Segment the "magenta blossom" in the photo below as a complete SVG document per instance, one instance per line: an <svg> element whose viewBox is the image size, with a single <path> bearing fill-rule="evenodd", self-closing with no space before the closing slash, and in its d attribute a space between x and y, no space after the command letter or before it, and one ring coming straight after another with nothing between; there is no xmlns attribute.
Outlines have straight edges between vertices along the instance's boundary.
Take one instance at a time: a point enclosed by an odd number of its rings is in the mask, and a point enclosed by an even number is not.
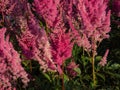
<svg viewBox="0 0 120 90"><path fill-rule="evenodd" d="M37 13L37 15L38 13L40 17L44 18L44 20L45 20L47 25L51 28L53 28L56 23L57 20L56 20L58 13L57 8L58 10L58 5L60 1L61 0L34 0L34 4L35 10Z"/></svg>
<svg viewBox="0 0 120 90"><path fill-rule="evenodd" d="M28 76L21 64L21 61L20 56L17 51L15 51L13 46L11 42L9 42L9 36L6 37L6 40L5 38L5 34L6 30L7 29L3 28L1 29L0 30L0 90L7 90L4 88L8 88L8 90L10 90L14 89L15 82L16 82L18 78L21 78L22 81L25 86L26 86L29 81L28 77L26 76Z"/></svg>
<svg viewBox="0 0 120 90"><path fill-rule="evenodd" d="M109 37L108 33L110 32L110 11L107 6L108 4L108 0L78 0L76 4L76 14L78 18L78 19L77 21L75 17L73 17L73 11L75 12L73 8L70 8L70 9L68 13L68 17L67 15L68 21L70 26L73 31L74 36L79 46L83 47L86 51L91 52L92 50L96 51L95 50L97 47L97 43L99 43L104 39L105 39ZM74 4L75 4L75 3L71 1L70 7ZM78 21L79 19L79 23ZM79 28L76 28L77 27Z"/></svg>
<svg viewBox="0 0 120 90"><path fill-rule="evenodd" d="M109 51L109 49L107 49L104 56L103 57L99 63L100 66L105 66L107 63L107 58Z"/></svg>
<svg viewBox="0 0 120 90"><path fill-rule="evenodd" d="M52 58L54 62L57 66L57 72L58 70L59 74L62 74L63 73L62 69L63 63L64 63L66 59L71 57L72 48L73 44L71 41L70 31L66 32L66 28L64 26L64 22L63 17L64 19L63 13L62 2L59 1L61 0L34 0L34 4L35 10L38 15L44 19L48 27L51 31L50 36L49 34L50 47L51 45Z"/></svg>
<svg viewBox="0 0 120 90"><path fill-rule="evenodd" d="M72 51L73 43L71 42L70 33L65 33L65 30L64 29L60 29L56 31L55 32L55 29L53 33L51 33L50 38L52 53L53 59L56 65L57 65L58 71L61 75L62 74L62 70L61 67L67 58L70 58L72 53L71 54Z"/></svg>
<svg viewBox="0 0 120 90"><path fill-rule="evenodd" d="M19 44L22 49L23 55L26 55L24 56L28 59L33 59L37 61L38 61L41 66L41 69L45 70L45 71L51 68L52 69L53 69L54 71L55 67L52 59L50 48L50 45L46 36L45 31L41 30L41 31L40 35L38 32L38 35L34 34L32 34L30 30L27 30L23 33L22 34L20 38L18 38ZM51 66L52 64L52 68ZM41 36L42 35L44 36ZM53 68L54 66L54 69Z"/></svg>
<svg viewBox="0 0 120 90"><path fill-rule="evenodd" d="M30 5L28 4L26 4L27 6L26 5L28 17L26 19L24 15L23 16L18 18L18 21L20 26L21 32L20 37L18 37L19 45L21 47L23 55L28 59L32 59L38 61L40 65L40 68L44 70L45 71L50 69L54 69L55 71L55 66L52 59L51 53L50 46L47 35L44 29L41 28L38 21L35 17L31 10Z"/></svg>

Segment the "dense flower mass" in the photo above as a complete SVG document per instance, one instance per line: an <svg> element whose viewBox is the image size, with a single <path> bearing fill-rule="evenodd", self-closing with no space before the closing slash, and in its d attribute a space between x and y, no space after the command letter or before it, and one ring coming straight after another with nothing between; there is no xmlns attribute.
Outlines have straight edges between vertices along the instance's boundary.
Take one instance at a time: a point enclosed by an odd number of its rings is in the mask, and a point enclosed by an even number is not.
<svg viewBox="0 0 120 90"><path fill-rule="evenodd" d="M1 23L3 23L2 21L4 21L4 24L8 29L8 30L12 30L10 31L15 33L13 34L16 34L18 42L19 42L19 46L20 46L22 50L22 54L28 59L33 59L37 61L38 61L41 66L42 69L45 70L50 69L47 67L55 68L55 67L51 58L52 57L51 54L49 42L47 38L46 31L39 26L39 22L36 18L31 10L31 5L27 2L29 1L23 0L5 0L5 2L1 2L0 5L3 9L1 12L2 12L2 16L4 13L4 17L2 17ZM11 6L10 10L8 10L12 12L7 14L7 15L3 12L7 12L5 11L9 9L7 9L6 6L10 7ZM11 7L13 7L14 5L14 8Z"/></svg>
<svg viewBox="0 0 120 90"><path fill-rule="evenodd" d="M52 55L52 58L54 62L57 66L57 72L58 70L59 74L62 74L63 70L62 72L62 65L63 65L65 60L70 57L71 57L72 48L73 44L71 41L70 34L71 36L70 32L66 32L66 28L64 27L65 23L63 22L64 20L64 16L62 15L64 11L63 12L62 3L61 4L59 0L45 0L39 1L41 0L35 0L34 2L35 10L38 14L38 15L43 17L47 25L51 30L52 31L49 36L50 43Z"/></svg>
<svg viewBox="0 0 120 90"><path fill-rule="evenodd" d="M93 76L93 84L95 84L95 67L96 62L95 62L99 45L105 39L109 38L110 26L110 16L111 12L108 7L109 0L0 0L0 56L0 90L16 90L17 82L21 80L25 87L29 83L28 75L22 67L21 63L27 67L27 70L32 69L31 72L29 73L33 73L32 70L36 69L36 66L34 69L34 65L35 64L31 65L28 60L32 60L37 61L40 66L40 71L46 72L55 71L54 75L55 74L59 74L57 75L63 77L59 79L64 79L64 75L67 73L69 77L74 77L79 73L75 71L80 66L74 62L78 61L80 63L89 58L89 62L93 65L89 67L94 71L92 72ZM116 9L112 9L114 14L119 17L120 15L119 4L120 4L119 0L114 0L112 5ZM75 61L74 60L68 64L69 60L74 57L77 51L80 51L73 48L74 44L78 44L79 47L82 47L80 53L78 53L79 59ZM104 66L107 62L107 56L110 50L106 50L106 52L98 65ZM81 70L85 68L88 62L85 61L85 65ZM50 81L50 77L46 75L48 74L43 74L49 79ZM81 60L84 55L86 55L85 59ZM83 55L79 55L83 51ZM21 62L22 60L26 60L25 62ZM62 80L63 85L65 80ZM19 51L20 53L16 52ZM49 73L52 74L54 73ZM30 68L29 65L30 64Z"/></svg>
<svg viewBox="0 0 120 90"><path fill-rule="evenodd" d="M58 14L58 5L60 1L58 0L34 0L34 4L35 10L39 15L41 17L47 22L45 23L49 25L48 26L53 28L57 21L56 19Z"/></svg>
<svg viewBox="0 0 120 90"><path fill-rule="evenodd" d="M51 53L50 48L50 46L46 36L44 30L41 30L41 32L43 36L38 35L40 34L36 35L32 34L30 31L30 30L26 31L20 36L22 37L18 39L20 47L22 48L23 53L26 57L28 59L33 59L37 61L38 61L41 66L42 69L45 70L50 69L51 66L49 66L51 62L52 65L53 64L54 67L55 70L55 68L54 63L53 63Z"/></svg>
<svg viewBox="0 0 120 90"><path fill-rule="evenodd" d="M51 34L50 39L52 49L52 53L53 59L56 65L57 65L58 71L61 75L62 74L62 70L61 67L64 63L65 60L71 57L72 53L72 51L73 43L71 42L70 33L65 33L65 30L64 29L60 29L60 30L55 32L55 31L54 29L54 33Z"/></svg>
<svg viewBox="0 0 120 90"><path fill-rule="evenodd" d="M41 66L41 70L42 69L45 71L50 69L50 68L52 64L52 69L54 68L55 70L55 66L52 59L50 58L52 57L51 54L50 47L49 43L48 38L44 29L40 28L38 21L34 16L32 13L31 9L30 11L30 7L31 6L27 5L28 15L29 13L28 19L24 20L21 20L23 21L21 22L25 24L22 26L22 24L19 26L23 27L24 26L25 28L24 29L26 30L22 31L21 37L20 35L20 38L18 38L19 44L22 49L23 53L27 58L28 59L33 59L37 61L38 61Z"/></svg>
<svg viewBox="0 0 120 90"><path fill-rule="evenodd" d="M6 40L5 38L5 34L6 30L7 29L4 28L0 29L0 90L11 90L12 87L13 89L16 83L18 78L22 78L21 79L25 86L26 86L29 81L29 79L27 77L27 73L26 73L21 65L21 60L19 56L21 56L17 53L18 52L14 50L12 43L9 42L9 36L6 37Z"/></svg>
<svg viewBox="0 0 120 90"><path fill-rule="evenodd" d="M11 13L14 8L15 4L15 2L13 5L12 1L8 0L1 0L0 3L0 13L6 14L7 15Z"/></svg>
<svg viewBox="0 0 120 90"><path fill-rule="evenodd" d="M81 23L80 21L81 27L76 31L75 32L76 27L75 29L74 24L72 26L73 21L72 12L74 10L70 10L69 13L68 18L69 16L69 24L71 28L71 30L72 28L75 34L75 36L77 40L78 45L84 47L85 50L86 48L86 51L90 51L92 50L94 46L93 47L94 43L93 45L94 41L96 43L100 42L104 39L109 37L108 32L109 34L110 28L110 10L107 9L108 0L101 0L103 1L97 0L79 0L77 4L76 5L77 10L78 8L77 12L78 14L81 19L80 18ZM79 26L79 25L80 24L76 25ZM76 33L77 31L78 33L78 34ZM73 4L74 6L74 3ZM96 45L95 46L96 48Z"/></svg>

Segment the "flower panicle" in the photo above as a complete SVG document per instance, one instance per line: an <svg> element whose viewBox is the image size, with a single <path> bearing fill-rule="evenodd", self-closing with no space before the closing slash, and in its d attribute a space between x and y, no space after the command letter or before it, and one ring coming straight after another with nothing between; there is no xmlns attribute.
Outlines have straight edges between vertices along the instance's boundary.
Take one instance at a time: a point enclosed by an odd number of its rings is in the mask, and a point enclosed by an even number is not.
<svg viewBox="0 0 120 90"><path fill-rule="evenodd" d="M109 53L109 49L107 49L103 57L99 63L100 66L105 66L107 63L107 57Z"/></svg>
<svg viewBox="0 0 120 90"><path fill-rule="evenodd" d="M35 8L35 10L39 16L41 16L45 21L49 28L54 28L54 26L57 20L56 20L58 13L57 11L59 2L61 1L59 0L34 0L34 3L33 4Z"/></svg>
<svg viewBox="0 0 120 90"><path fill-rule="evenodd" d="M19 78L21 78L22 81L25 86L27 86L28 81L29 83L28 75L25 71L21 64L21 61L20 56L16 50L14 48L11 42L9 42L9 36L6 36L6 39L5 36L6 28L2 28L1 30L0 28L0 83L2 82L2 85L0 84L0 89L4 88L4 89L8 87L9 89L10 87L10 90L15 87L13 87L14 83L12 82L14 82Z"/></svg>

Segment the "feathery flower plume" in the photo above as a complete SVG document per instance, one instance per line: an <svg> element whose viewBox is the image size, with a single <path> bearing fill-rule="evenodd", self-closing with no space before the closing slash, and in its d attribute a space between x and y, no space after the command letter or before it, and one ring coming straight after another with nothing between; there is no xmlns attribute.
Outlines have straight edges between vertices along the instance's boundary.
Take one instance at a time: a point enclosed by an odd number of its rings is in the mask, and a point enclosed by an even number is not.
<svg viewBox="0 0 120 90"><path fill-rule="evenodd" d="M56 33L54 29L54 33L51 33L50 37L50 41L52 49L52 53L53 59L56 65L57 65L58 71L61 75L63 73L61 67L67 58L70 58L71 56L72 49L73 43L71 42L70 33L65 33L65 29L63 28L62 28L58 30L57 28Z"/></svg>
<svg viewBox="0 0 120 90"><path fill-rule="evenodd" d="M0 9L1 7L0 12L1 13L5 15L6 15L10 14L13 10L15 6L15 3L12 3L12 5L10 0L1 0L0 3Z"/></svg>
<svg viewBox="0 0 120 90"><path fill-rule="evenodd" d="M109 49L107 49L104 56L103 57L99 63L100 66L105 66L107 63L107 58L109 51Z"/></svg>
<svg viewBox="0 0 120 90"><path fill-rule="evenodd" d="M50 33L49 37L51 48L52 54L52 58L54 62L57 66L57 71L61 74L63 73L62 68L62 66L64 62L67 58L71 57L71 55L73 43L71 43L70 32L66 32L66 27L65 29L63 20L64 19L62 7L62 2L60 2L60 0L34 0L35 11L40 15L38 16L42 16L46 22L47 26L51 29L52 32Z"/></svg>
<svg viewBox="0 0 120 90"><path fill-rule="evenodd" d="M5 34L6 30L7 29L3 28L1 29L0 30L0 89L3 90L11 90L15 88L15 82L16 82L18 78L22 78L21 79L25 86L26 86L29 81L27 73L26 73L21 64L21 60L19 56L21 56L16 52L18 51L15 51L12 45L13 44L9 42L9 36L6 37L6 40L5 38Z"/></svg>
<svg viewBox="0 0 120 90"><path fill-rule="evenodd" d="M16 34L19 44L22 50L22 52L26 58L31 59L33 59L39 62L39 63L44 70L51 69L47 67L55 68L55 67L51 58L52 57L51 54L49 42L47 38L46 32L42 29L40 28L38 20L34 17L33 13L32 13L30 4L25 0L4 0L0 1L0 6L2 9L1 8L0 13L5 13L4 18L6 20L3 20L6 27L12 32ZM7 16L5 12L8 10L13 12L7 14ZM7 9L9 5L9 7L11 6L10 10ZM14 9L13 7L14 5Z"/></svg>
<svg viewBox="0 0 120 90"><path fill-rule="evenodd" d="M30 7L28 3L27 5L28 15L27 24L25 27L27 27L25 31L23 31L20 38L18 39L20 47L22 47L23 54L29 59L33 59L37 61L38 61L41 66L40 68L44 70L44 71L52 69L53 71L55 68L55 66L53 62L50 49L50 45L45 31L44 29L40 28L39 23L32 13Z"/></svg>
<svg viewBox="0 0 120 90"><path fill-rule="evenodd" d="M3 26L7 28L7 30L10 30L16 34L18 34L20 31L20 29L24 30L24 28L20 27L25 24L27 8L27 1L25 0L3 0L1 1L0 2L0 8L2 8L0 12L1 13L2 13L3 24L4 22ZM21 22L24 21L24 23ZM21 24L23 25L20 25Z"/></svg>
<svg viewBox="0 0 120 90"><path fill-rule="evenodd" d="M60 0L34 0L34 4L33 4L35 8L35 12L36 10L37 14L39 14L39 16L43 18L46 22L46 24L47 24L49 28L54 28L55 25L57 21L56 19L58 15L58 5L60 2Z"/></svg>
<svg viewBox="0 0 120 90"><path fill-rule="evenodd" d="M64 11L63 13L63 8L59 8L58 13L59 15L57 17L57 21L55 26L53 27L55 27L52 31L52 33L50 33L50 42L52 50L52 54L53 58L54 61L57 66L57 69L59 73L60 74L64 73L63 72L62 68L64 63L66 59L70 58L72 54L71 51L72 53L73 42L70 41L72 40L70 31L66 31L67 29L65 26L64 19L64 15L63 17ZM59 7L63 7L61 2L59 5Z"/></svg>
<svg viewBox="0 0 120 90"><path fill-rule="evenodd" d="M73 32L75 38L76 43L78 43L78 44L80 47L83 47L84 50L89 54L90 57L92 57L91 61L92 61L92 76L93 76L93 85L96 85L95 65L94 64L95 64L95 57L97 55L97 48L99 44L103 39L109 38L109 35L108 34L110 32L110 14L111 14L110 10L108 9L107 5L108 6L108 2L109 0L76 0L77 3L76 3L76 5L74 5L75 4L75 2L74 3L72 1L75 1L75 0L72 0L71 3L69 6L72 7L72 8L70 8L70 10L69 10L67 18L68 18L69 25ZM75 9L77 9L76 11L78 18L80 17L80 20L73 17L72 17L72 13L74 13L72 12L73 11L73 6L75 6ZM74 25L73 22L74 22L74 20L77 22L77 24L75 23ZM78 28L75 28L76 27L76 24L78 26ZM78 21L80 21L79 23ZM79 26L81 27L79 28Z"/></svg>
<svg viewBox="0 0 120 90"><path fill-rule="evenodd" d="M80 17L80 23L79 21L77 25L78 27L80 24L80 28L76 29L75 26L72 21L73 21L72 13L73 9L74 8L71 8L71 11L70 9L68 14L69 24L74 33L77 40L76 42L81 46L84 47L85 50L90 52L91 51L93 50L93 46L95 48L97 48L97 46L93 44L97 44L99 41L99 43L104 39L109 37L108 33L110 32L110 10L108 10L107 3L108 5L108 0L101 0L103 1L97 0L78 0L76 4L76 6L77 12L77 16ZM70 2L72 3L70 7L73 7L72 5L73 5L76 3ZM83 40L81 44L81 42L82 38ZM86 43L82 43L85 41ZM87 43L87 45L85 44ZM76 22L76 19L75 20Z"/></svg>

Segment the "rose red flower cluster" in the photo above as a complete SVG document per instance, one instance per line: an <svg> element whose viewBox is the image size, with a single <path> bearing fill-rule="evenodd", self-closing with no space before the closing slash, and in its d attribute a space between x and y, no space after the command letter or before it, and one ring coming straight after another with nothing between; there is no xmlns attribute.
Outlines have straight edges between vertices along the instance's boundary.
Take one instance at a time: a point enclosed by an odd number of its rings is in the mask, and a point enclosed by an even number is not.
<svg viewBox="0 0 120 90"><path fill-rule="evenodd" d="M0 90L11 90L16 82L17 82L17 79L20 78L22 79L23 84L24 82L25 87L29 81L28 77L26 76L28 76L21 64L21 61L20 56L14 48L11 42L9 42L9 36L6 37L6 40L5 38L5 34L6 30L7 29L3 28L1 29L0 30Z"/></svg>
<svg viewBox="0 0 120 90"><path fill-rule="evenodd" d="M16 39L21 50L21 55L25 57L26 59L38 61L40 65L40 68L44 70L42 71L47 71L51 70L59 72L59 74L63 74L64 72L63 68L65 61L66 60L72 56L72 49L75 42L87 52L91 54L91 53L97 55L97 46L102 40L107 38L109 37L108 33L110 32L110 11L108 7L108 0L33 0L32 4L30 3L26 0L1 0L0 3L0 27L2 27L2 29L0 29L0 89L3 90L15 89L15 85L14 85L18 78L21 78L23 82L26 86L29 80L27 77L27 73L26 73L21 65L21 59L19 54L14 48L13 44ZM67 67L71 75L72 76L76 76L76 74L72 68L76 68L79 66L72 62L71 62L68 67ZM106 59L108 54L108 49L105 55L100 63L103 67L106 63ZM8 35L12 35L17 38L11 43L9 40L9 36ZM44 23L41 26L40 23ZM6 31L7 35L5 34Z"/></svg>

